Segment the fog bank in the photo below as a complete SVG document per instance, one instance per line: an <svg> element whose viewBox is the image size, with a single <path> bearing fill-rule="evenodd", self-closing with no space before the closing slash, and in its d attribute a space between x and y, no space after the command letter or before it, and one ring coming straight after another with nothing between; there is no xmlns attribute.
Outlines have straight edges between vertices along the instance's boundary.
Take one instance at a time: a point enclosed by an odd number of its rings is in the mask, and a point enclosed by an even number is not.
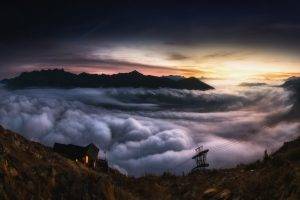
<svg viewBox="0 0 300 200"><path fill-rule="evenodd" d="M167 170L179 173L190 170L194 162L190 159L194 152L194 148L200 145L210 149L208 159L211 168L230 167L240 163L245 163L260 158L264 150L273 151L284 142L299 136L300 124L298 120L269 122L273 115L288 112L293 104L291 93L278 87L263 86L256 87L243 87L232 90L196 91L168 89L144 89L140 88L96 89L32 89L9 91L2 88L0 92L0 122L4 127L20 133L29 139L51 146L56 142L86 145L92 142L101 148L102 152L107 151L110 165L120 169L129 174L140 176L145 173L161 173Z"/></svg>

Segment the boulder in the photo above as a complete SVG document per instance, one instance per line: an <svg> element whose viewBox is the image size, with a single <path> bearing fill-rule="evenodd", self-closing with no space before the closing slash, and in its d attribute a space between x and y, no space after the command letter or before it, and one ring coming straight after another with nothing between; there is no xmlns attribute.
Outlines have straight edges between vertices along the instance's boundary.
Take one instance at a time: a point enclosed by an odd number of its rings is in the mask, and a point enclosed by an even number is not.
<svg viewBox="0 0 300 200"><path fill-rule="evenodd" d="M219 190L215 188L210 188L206 190L205 190L202 197L204 198L202 199L213 200L227 200L231 199L232 194L230 190L229 189Z"/></svg>
<svg viewBox="0 0 300 200"><path fill-rule="evenodd" d="M203 199L210 199L214 197L219 191L215 188L210 188L206 190L203 192Z"/></svg>

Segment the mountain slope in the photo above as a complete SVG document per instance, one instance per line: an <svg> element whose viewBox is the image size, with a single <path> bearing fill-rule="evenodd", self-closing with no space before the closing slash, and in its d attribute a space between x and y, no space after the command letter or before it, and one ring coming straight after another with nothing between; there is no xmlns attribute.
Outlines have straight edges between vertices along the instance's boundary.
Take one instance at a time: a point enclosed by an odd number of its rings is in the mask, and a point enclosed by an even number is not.
<svg viewBox="0 0 300 200"><path fill-rule="evenodd" d="M0 170L1 174L0 189L0 199L30 199L34 196L37 199L111 199L112 195L119 198L130 199L130 195L120 189L116 188L117 193L114 194L110 177L106 173L96 172L63 157L53 152L51 148L48 148L38 143L29 141L21 136L1 127L0 132Z"/></svg>
<svg viewBox="0 0 300 200"><path fill-rule="evenodd" d="M167 173L160 176L148 175L139 178L127 177L113 170L109 172L90 170L82 165L67 159L55 153L49 148L35 142L29 141L19 135L1 127L0 134L0 199L39 199L155 199L272 199L299 199L300 195L300 138L286 144L270 157L265 157L264 161L258 161L249 165L241 165L235 168L220 170L212 170L205 172L198 172L182 176L177 176Z"/></svg>
<svg viewBox="0 0 300 200"><path fill-rule="evenodd" d="M196 78L190 77L191 78L174 79L166 77L148 76L142 74L136 71L134 71L127 73L121 73L110 75L101 74L101 75L82 73L78 75L68 72L67 72L62 69L55 69L53 70L43 70L39 71L25 72L15 78L7 79L2 80L2 83L6 84L7 87L15 89L30 87L56 87L60 88L77 87L134 87L157 88L163 88L186 89L205 90L214 89L214 88Z"/></svg>

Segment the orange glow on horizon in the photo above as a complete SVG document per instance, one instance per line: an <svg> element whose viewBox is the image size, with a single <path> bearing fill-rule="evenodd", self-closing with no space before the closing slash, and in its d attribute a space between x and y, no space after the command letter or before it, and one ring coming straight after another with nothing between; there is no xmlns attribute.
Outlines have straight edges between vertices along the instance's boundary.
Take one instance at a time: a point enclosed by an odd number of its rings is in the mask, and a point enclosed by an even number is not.
<svg viewBox="0 0 300 200"><path fill-rule="evenodd" d="M242 47L225 46L221 47L216 46L182 47L170 47L155 45L140 46L136 45L130 45L132 46L113 47L109 49L99 49L87 56L86 60L92 59L92 63L76 63L65 65L60 65L68 71L75 73L80 73L85 72L93 74L108 74L125 73L136 70L145 75L153 75L157 76L176 75L188 77L196 77L212 83L217 82L227 84L238 84L242 82L261 82L272 83L282 81L292 76L300 76L300 60L297 56L277 51L271 51L255 49L249 49ZM43 66L32 65L24 67L26 69L38 68L42 70Z"/></svg>

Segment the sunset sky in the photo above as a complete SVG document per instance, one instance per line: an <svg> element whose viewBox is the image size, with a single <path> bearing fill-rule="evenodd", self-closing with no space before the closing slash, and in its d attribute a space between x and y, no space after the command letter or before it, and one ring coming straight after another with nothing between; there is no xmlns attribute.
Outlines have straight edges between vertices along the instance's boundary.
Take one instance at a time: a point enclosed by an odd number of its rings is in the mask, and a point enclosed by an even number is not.
<svg viewBox="0 0 300 200"><path fill-rule="evenodd" d="M127 72L135 69L145 74L160 75L174 75L193 76L201 78L212 84L216 83L225 84L230 83L237 84L241 82L264 82L277 83L291 76L300 76L300 47L299 3L295 1L286 1L282 3L276 3L269 1L242 1L217 2L206 1L184 2L175 4L170 1L146 3L139 3L134 1L110 2L78 4L59 3L39 4L28 1L17 5L7 4L1 7L1 20L5 30L1 32L0 55L0 64L1 78L10 77L29 70L62 67L72 72L109 73Z"/></svg>

